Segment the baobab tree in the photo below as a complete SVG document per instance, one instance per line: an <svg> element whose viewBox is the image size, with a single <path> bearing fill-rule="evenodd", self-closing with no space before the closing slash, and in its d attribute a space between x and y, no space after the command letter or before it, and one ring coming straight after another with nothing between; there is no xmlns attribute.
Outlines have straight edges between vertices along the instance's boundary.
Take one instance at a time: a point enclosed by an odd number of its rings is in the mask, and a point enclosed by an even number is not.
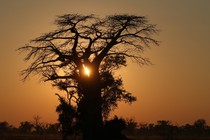
<svg viewBox="0 0 210 140"><path fill-rule="evenodd" d="M33 40L29 44L17 49L22 52L26 50L27 54L24 61L33 60L29 67L22 71L23 79L26 80L31 74L40 75L42 81L50 81L53 85L66 92L69 101L77 110L78 117L82 125L83 133L83 138L88 140L99 139L98 136L102 134L103 120L103 116L107 117L110 111L117 107L118 101L124 101L130 103L136 100L134 96L123 88L122 79L112 74L122 66L126 66L127 59L131 59L140 65L150 64L150 61L142 55L145 49L151 46L156 46L160 44L152 36L158 32L155 25L149 23L146 17L133 15L111 15L104 18L99 18L94 15L65 14L56 18L55 23L58 27L57 30L47 33Z"/></svg>

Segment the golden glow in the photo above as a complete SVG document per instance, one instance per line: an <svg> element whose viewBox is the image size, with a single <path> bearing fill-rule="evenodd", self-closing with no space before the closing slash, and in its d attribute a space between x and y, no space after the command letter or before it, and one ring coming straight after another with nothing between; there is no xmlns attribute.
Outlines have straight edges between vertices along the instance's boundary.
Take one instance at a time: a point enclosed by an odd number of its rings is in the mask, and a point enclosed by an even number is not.
<svg viewBox="0 0 210 140"><path fill-rule="evenodd" d="M23 83L20 79L19 72L29 66L32 61L26 63L22 61L26 54L26 52L19 54L16 49L27 44L30 40L57 29L53 23L57 15L78 13L84 16L95 12L98 18L105 17L111 14L116 13L134 14L138 16L148 15L149 24L157 24L157 29L161 30L155 38L161 42L160 47L151 47L151 49L147 49L141 55L149 58L154 65L140 67L131 61L127 62L127 67L122 67L120 71L116 71L115 76L122 76L125 89L137 96L137 101L131 105L124 104L123 102L119 104L118 109L114 110L113 114L125 118L135 117L136 121L148 123L154 123L158 120L168 119L173 123L183 124L187 123L191 124L195 119L204 118L210 125L210 106L209 102L210 96L210 67L209 63L210 57L209 37L210 27L209 28L210 20L209 16L210 10L210 0L196 1L188 0L167 2L166 0L162 3L155 0L145 1L135 0L131 1L123 0L119 3L116 1L98 1L94 0L95 3L83 0L76 2L77 6L71 4L73 0L62 2L56 0L52 0L51 4L47 1L39 1L33 0L27 1L12 1L14 2L0 0L0 37L1 35L0 47L0 121L6 121L19 127L21 121L32 120L34 115L38 115L42 117L40 122L57 122L58 115L55 111L55 107L59 104L59 100L53 93L63 93L56 88L52 87L50 82L38 82L39 76L31 76L30 79ZM82 74L88 78L93 77L94 72L92 67L81 61L89 70L90 77L87 76L82 65L78 68L77 75ZM95 47L101 45L95 42ZM71 48L71 42L66 46ZM22 19L28 19L27 23ZM12 31L7 29L12 27ZM64 72L58 74L64 75ZM60 8L55 8L59 5ZM33 22L40 20L40 22Z"/></svg>
<svg viewBox="0 0 210 140"><path fill-rule="evenodd" d="M88 74L88 78L90 75L90 71L83 63L83 67L85 71L84 71L87 76Z"/></svg>

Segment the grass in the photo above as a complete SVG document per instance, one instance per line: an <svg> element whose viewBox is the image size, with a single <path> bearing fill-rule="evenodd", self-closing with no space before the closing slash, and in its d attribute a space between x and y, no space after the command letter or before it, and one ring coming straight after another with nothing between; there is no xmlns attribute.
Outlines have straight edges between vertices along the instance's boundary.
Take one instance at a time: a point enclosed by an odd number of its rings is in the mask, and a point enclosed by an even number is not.
<svg viewBox="0 0 210 140"><path fill-rule="evenodd" d="M128 137L132 140L167 140L167 139L157 136L141 136L137 137ZM210 140L210 137L177 137L175 138L171 140Z"/></svg>
<svg viewBox="0 0 210 140"><path fill-rule="evenodd" d="M0 135L0 140L61 140L61 136L55 135ZM136 137L130 136L131 137L127 137L131 140L168 140L163 138L162 137L156 136L140 136ZM178 137L174 139L172 140L210 140L210 137ZM68 139L71 140L77 140L75 139Z"/></svg>
<svg viewBox="0 0 210 140"><path fill-rule="evenodd" d="M60 136L52 135L2 135L4 136L0 136L0 140L61 140L61 137Z"/></svg>

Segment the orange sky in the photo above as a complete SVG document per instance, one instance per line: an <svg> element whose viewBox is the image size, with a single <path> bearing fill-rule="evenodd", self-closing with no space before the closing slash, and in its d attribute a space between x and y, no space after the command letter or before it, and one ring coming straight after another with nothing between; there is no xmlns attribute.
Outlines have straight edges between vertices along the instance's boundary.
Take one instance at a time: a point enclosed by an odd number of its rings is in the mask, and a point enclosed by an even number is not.
<svg viewBox="0 0 210 140"><path fill-rule="evenodd" d="M55 108L58 103L57 98L54 93L59 92L47 83L39 83L37 76L32 78L28 81L22 84L18 72L27 66L21 59L25 56L19 54L14 50L29 42L29 40L39 36L43 33L56 29L53 23L55 16L67 13L94 14L101 16L112 14L121 14L127 13L147 16L152 24L157 24L161 31L157 39L161 41L161 46L146 51L145 55L148 56L155 65L140 67L135 64L131 63L127 67L122 69L118 72L124 79L125 87L137 97L138 101L131 105L120 104L119 109L112 113L125 117L132 117L141 122L155 122L161 119L169 120L177 124L191 123L200 118L205 119L210 124L210 40L209 36L210 32L210 0L178 0L174 1L162 0L114 0L99 1L95 0L79 0L79 2L72 0L19 0L0 0L0 98L0 121L7 121L11 124L18 125L20 121L31 120L35 114L42 117L42 121L47 122L55 122L58 116L55 112Z"/></svg>

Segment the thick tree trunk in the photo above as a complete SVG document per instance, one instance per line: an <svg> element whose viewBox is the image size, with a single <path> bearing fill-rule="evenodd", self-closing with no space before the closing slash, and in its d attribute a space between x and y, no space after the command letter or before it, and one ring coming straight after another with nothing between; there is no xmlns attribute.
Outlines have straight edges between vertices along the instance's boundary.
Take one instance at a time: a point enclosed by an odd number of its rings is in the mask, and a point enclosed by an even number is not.
<svg viewBox="0 0 210 140"><path fill-rule="evenodd" d="M99 78L99 76L94 76L96 77L89 77L83 81L85 83L82 83L82 88L84 96L80 104L79 109L80 114L81 118L80 118L82 126L83 136L83 140L99 140L102 134L103 122L102 118L101 99L101 89L99 83L100 83Z"/></svg>
<svg viewBox="0 0 210 140"><path fill-rule="evenodd" d="M85 108L83 112L83 120L84 124L83 129L83 139L86 140L92 140L99 139L99 137L101 134L103 123L102 124L101 108L100 101L99 103L100 98L95 97L93 98L89 98L87 97L84 102Z"/></svg>

